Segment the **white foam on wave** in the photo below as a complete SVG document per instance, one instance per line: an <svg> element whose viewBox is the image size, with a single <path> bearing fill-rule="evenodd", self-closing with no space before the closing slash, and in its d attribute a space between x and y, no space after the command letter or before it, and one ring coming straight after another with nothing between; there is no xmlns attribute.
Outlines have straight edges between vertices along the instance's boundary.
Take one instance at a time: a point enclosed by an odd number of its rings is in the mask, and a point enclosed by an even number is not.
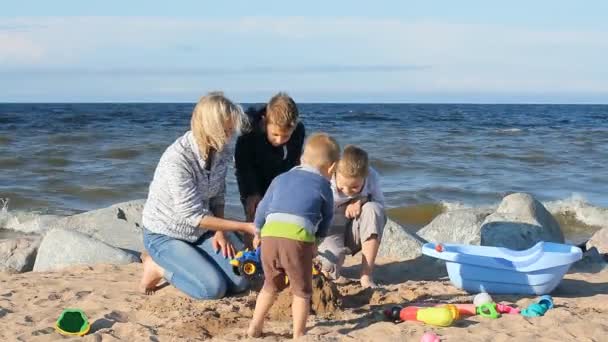
<svg viewBox="0 0 608 342"><path fill-rule="evenodd" d="M490 210L494 210L498 207L498 203L476 206L472 206L468 204L466 204L462 202L457 202L441 201L440 203L443 207L445 212L446 212L465 209L471 209Z"/></svg>
<svg viewBox="0 0 608 342"><path fill-rule="evenodd" d="M472 207L471 206L461 202L457 202L441 201L440 203L446 212L451 211L465 209L469 209Z"/></svg>
<svg viewBox="0 0 608 342"><path fill-rule="evenodd" d="M553 214L565 214L563 215L571 214L579 221L589 226L604 227L608 227L608 208L597 207L591 204L582 196L578 194L574 194L570 197L565 199L543 203L548 210Z"/></svg>
<svg viewBox="0 0 608 342"><path fill-rule="evenodd" d="M518 133L523 131L522 129L518 128L509 128L505 129L498 129L497 132L502 133Z"/></svg>
<svg viewBox="0 0 608 342"><path fill-rule="evenodd" d="M40 234L44 232L49 225L50 222L60 217L56 215L47 215L32 211L9 210L8 208L9 200L0 198L0 228L2 228L28 234Z"/></svg>

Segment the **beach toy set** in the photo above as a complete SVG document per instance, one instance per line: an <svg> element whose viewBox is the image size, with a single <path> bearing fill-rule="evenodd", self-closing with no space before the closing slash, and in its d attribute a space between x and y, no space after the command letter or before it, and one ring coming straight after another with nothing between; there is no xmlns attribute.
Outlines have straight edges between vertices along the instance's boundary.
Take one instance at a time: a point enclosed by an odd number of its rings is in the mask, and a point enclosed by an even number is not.
<svg viewBox="0 0 608 342"><path fill-rule="evenodd" d="M526 294L539 295L548 294L556 288L572 264L582 258L582 251L578 247L562 244L547 242L540 242L526 250L518 251L500 247L477 246L469 245L427 243L423 245L422 254L446 261L446 266L451 283L456 287L463 289L471 293L477 293L481 292L497 294Z"/></svg>
<svg viewBox="0 0 608 342"><path fill-rule="evenodd" d="M527 308L521 311L517 308L501 303L495 303L490 295L486 293L480 293L474 297L472 304L438 304L434 306L394 306L383 311L386 318L396 323L407 321L411 321L422 322L429 325L444 327L450 326L461 317L466 316L479 316L491 319L496 319L500 317L504 314L515 315L520 314L526 317L534 317L543 316L547 310L553 308L553 301L551 296L547 295L543 295L534 303Z"/></svg>

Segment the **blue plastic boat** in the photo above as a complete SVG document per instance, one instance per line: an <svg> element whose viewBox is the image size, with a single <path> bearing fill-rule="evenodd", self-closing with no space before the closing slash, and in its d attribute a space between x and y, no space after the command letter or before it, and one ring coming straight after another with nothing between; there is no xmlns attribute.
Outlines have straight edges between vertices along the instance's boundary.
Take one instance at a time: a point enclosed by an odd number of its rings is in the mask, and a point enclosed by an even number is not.
<svg viewBox="0 0 608 342"><path fill-rule="evenodd" d="M546 242L540 242L527 250L517 251L505 248L467 245L426 243L421 250L423 254L446 261L446 266L450 280L454 286L461 288L471 293L486 292L492 294L532 294L537 295L548 294L556 288L571 265L582 258L582 251L578 247L562 244Z"/></svg>

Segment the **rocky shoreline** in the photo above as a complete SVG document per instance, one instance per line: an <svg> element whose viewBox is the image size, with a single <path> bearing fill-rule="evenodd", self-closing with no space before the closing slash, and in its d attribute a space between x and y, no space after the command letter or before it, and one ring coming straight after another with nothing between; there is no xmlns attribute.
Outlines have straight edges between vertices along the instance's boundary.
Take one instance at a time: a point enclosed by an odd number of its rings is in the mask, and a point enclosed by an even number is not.
<svg viewBox="0 0 608 342"><path fill-rule="evenodd" d="M120 265L139 261L139 253L143 250L141 216L144 199L116 204L109 207L66 217L48 218L38 224L42 229L39 235L0 240L0 271L15 273L34 271L51 271L78 265L113 264ZM392 220L388 220L379 253L381 257L403 260L413 260L421 256L421 247L424 242L454 243L505 247L518 250L527 249L539 241L564 242L564 236L558 223L541 203L528 194L516 193L505 197L496 210L482 209L462 209L449 211L441 214L416 233L411 233ZM582 246L586 253L585 263L591 261L601 264L608 250L608 226L595 233L589 241ZM16 231L31 232L31 222L23 222L10 227Z"/></svg>

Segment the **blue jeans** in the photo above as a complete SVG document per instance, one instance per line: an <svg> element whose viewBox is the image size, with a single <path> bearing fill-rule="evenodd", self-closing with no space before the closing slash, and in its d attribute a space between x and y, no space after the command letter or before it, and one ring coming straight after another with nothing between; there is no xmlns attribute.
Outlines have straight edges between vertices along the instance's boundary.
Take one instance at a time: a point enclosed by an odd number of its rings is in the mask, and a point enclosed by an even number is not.
<svg viewBox="0 0 608 342"><path fill-rule="evenodd" d="M156 234L144 229L143 239L145 248L155 262L165 270L164 276L166 280L178 289L196 299L222 299L226 294L242 292L248 288L248 282L245 278L235 275L229 262L230 258L224 258L221 252L216 253L212 246L213 232L206 233L198 241L191 243L166 236L162 234ZM243 249L243 245L233 233L226 234L237 250Z"/></svg>

